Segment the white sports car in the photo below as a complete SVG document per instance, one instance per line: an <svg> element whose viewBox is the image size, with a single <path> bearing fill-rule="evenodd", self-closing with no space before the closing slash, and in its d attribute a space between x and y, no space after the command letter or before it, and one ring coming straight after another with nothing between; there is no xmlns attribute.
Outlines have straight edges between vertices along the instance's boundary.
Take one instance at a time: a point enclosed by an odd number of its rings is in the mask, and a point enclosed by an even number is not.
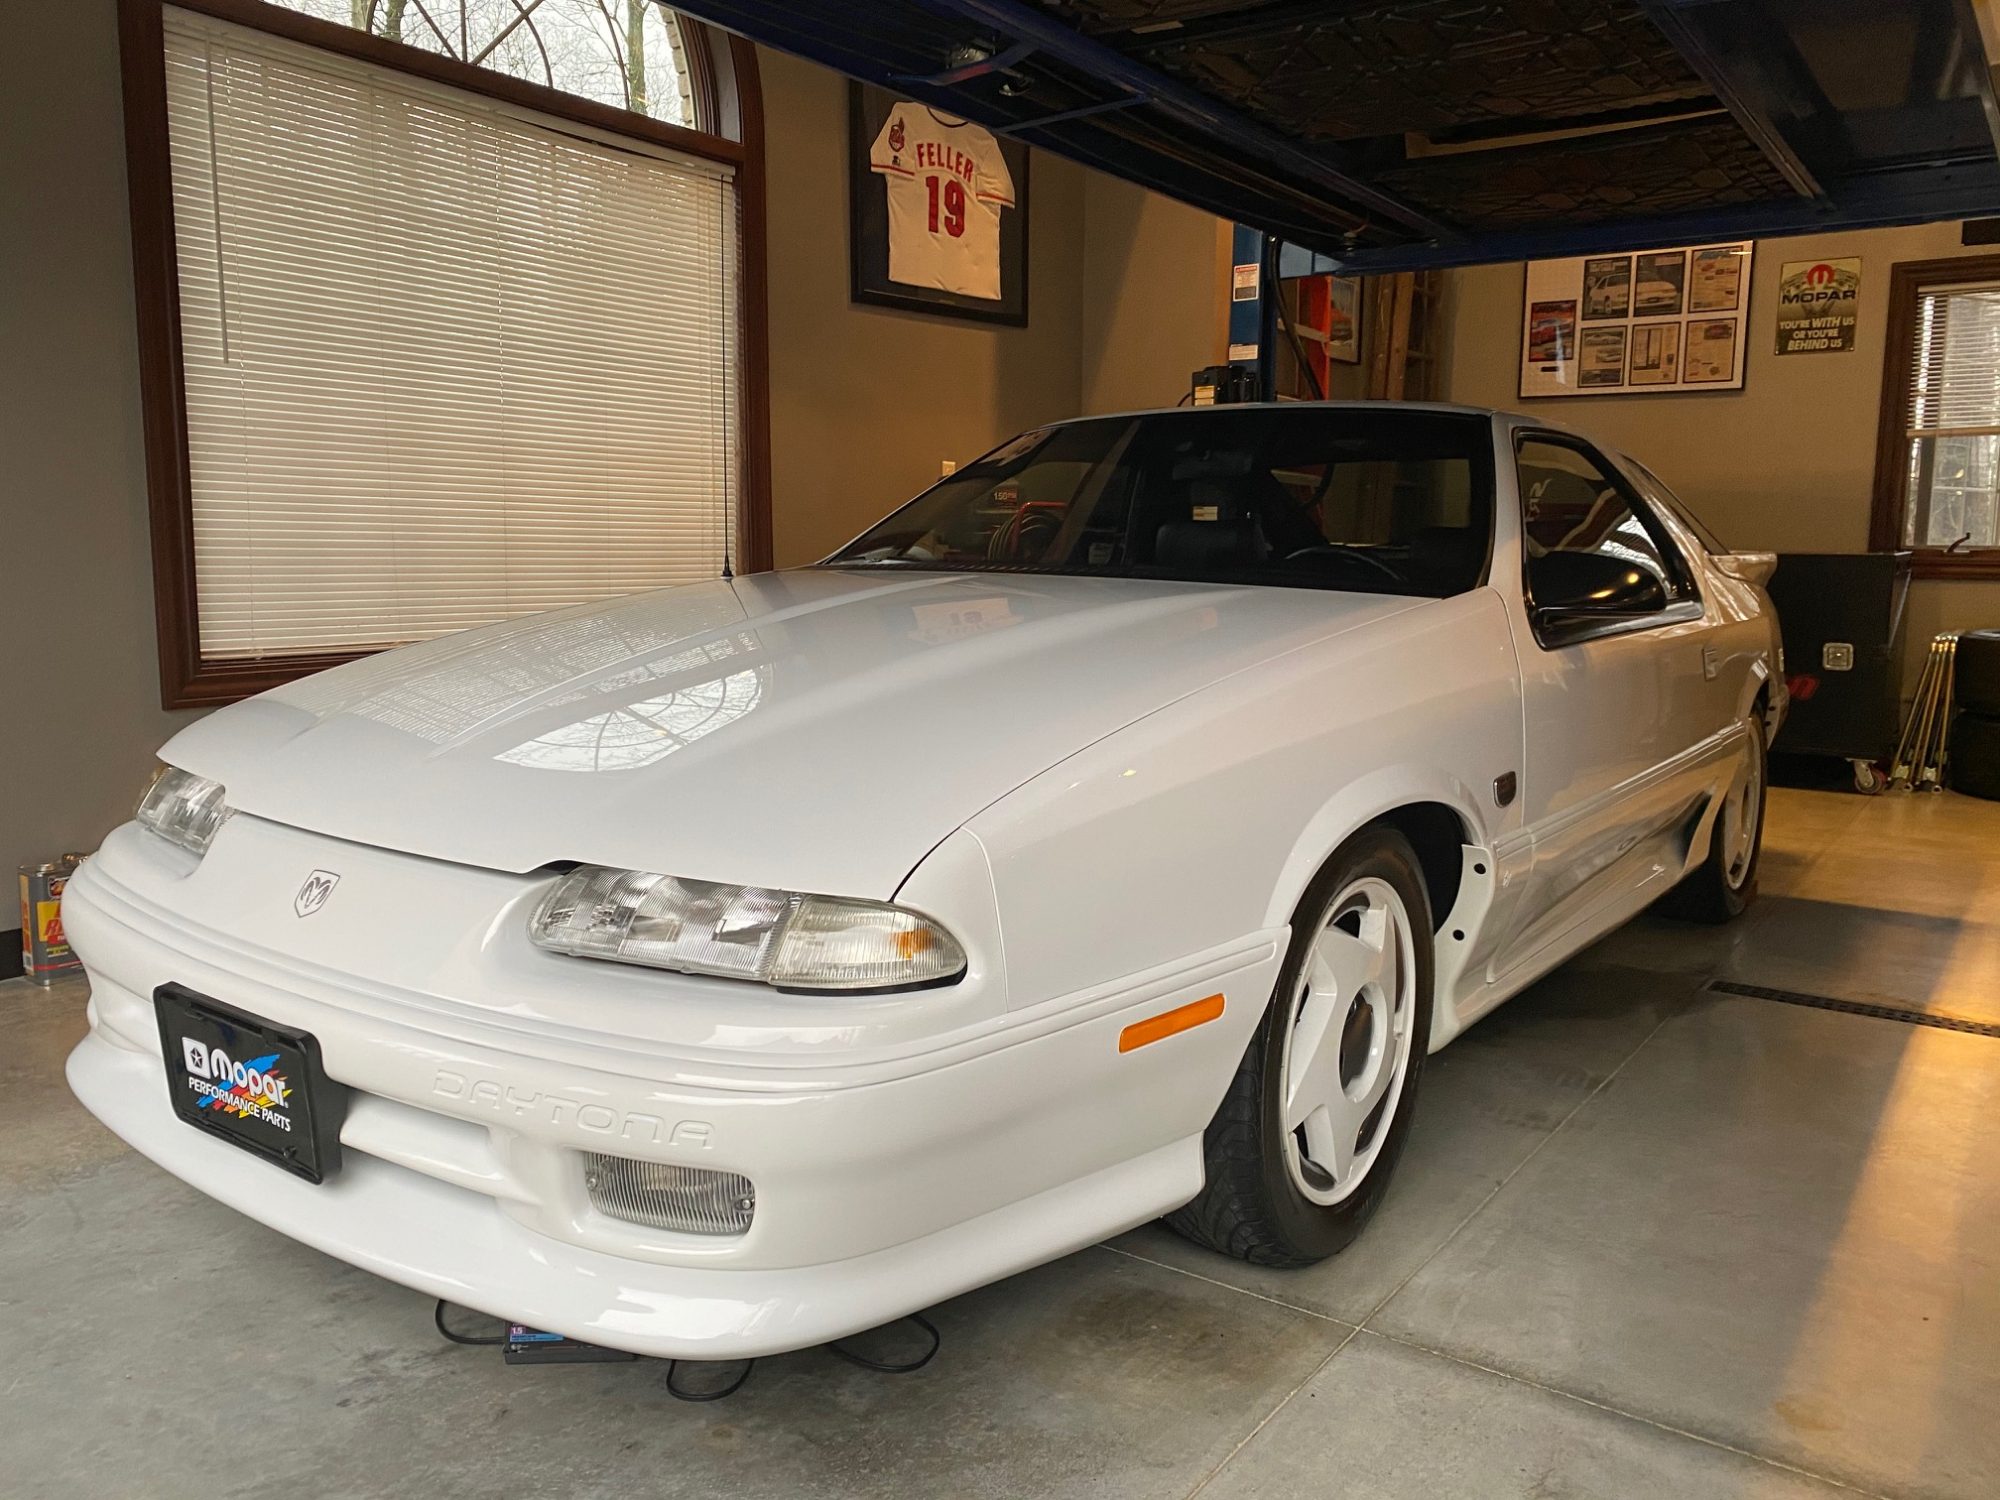
<svg viewBox="0 0 2000 1500"><path fill-rule="evenodd" d="M179 1178L286 1234L408 1286L521 1323L644 1354L721 1360L803 1347L876 1325L1159 1216L1219 1252L1293 1266L1339 1251L1378 1205L1413 1116L1425 1057L1508 996L1670 890L1690 912L1725 919L1755 890L1767 746L1786 705L1765 555L1724 552L1645 469L1574 434L1511 415L1442 407L1301 403L1120 415L1039 428L958 471L818 566L647 594L475 630L343 666L216 713L174 737L139 811L68 884L64 921L92 979L91 1030L67 1065L76 1094L108 1127Z"/></svg>

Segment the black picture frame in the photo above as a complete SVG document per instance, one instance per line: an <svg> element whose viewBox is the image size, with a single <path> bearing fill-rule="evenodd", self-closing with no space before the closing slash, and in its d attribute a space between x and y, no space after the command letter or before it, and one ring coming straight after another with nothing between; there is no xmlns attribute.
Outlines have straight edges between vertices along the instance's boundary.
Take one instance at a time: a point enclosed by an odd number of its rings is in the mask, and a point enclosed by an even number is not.
<svg viewBox="0 0 2000 1500"><path fill-rule="evenodd" d="M889 280L888 208L885 181L869 167L870 147L901 97L888 90L851 80L849 85L848 164L849 188L849 253L851 298L854 303L1018 327L1026 327L1029 317L1029 232L1031 196L1028 147L1004 136L995 136L1015 188L1015 205L1000 214L999 249L1001 297L996 301Z"/></svg>

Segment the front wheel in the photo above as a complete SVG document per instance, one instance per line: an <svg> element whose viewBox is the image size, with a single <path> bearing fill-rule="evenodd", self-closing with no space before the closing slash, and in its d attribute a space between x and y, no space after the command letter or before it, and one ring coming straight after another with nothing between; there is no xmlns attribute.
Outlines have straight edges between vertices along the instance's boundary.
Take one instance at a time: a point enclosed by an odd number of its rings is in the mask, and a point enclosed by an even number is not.
<svg viewBox="0 0 2000 1500"><path fill-rule="evenodd" d="M1267 1011L1204 1138L1206 1181L1200 1196L1166 1220L1190 1240L1252 1263L1277 1266L1309 1265L1344 1249L1376 1209L1407 1135L1429 1039L1432 979L1432 924L1424 879L1408 841L1392 829L1366 829L1341 848L1310 886L1293 917L1291 944Z"/></svg>

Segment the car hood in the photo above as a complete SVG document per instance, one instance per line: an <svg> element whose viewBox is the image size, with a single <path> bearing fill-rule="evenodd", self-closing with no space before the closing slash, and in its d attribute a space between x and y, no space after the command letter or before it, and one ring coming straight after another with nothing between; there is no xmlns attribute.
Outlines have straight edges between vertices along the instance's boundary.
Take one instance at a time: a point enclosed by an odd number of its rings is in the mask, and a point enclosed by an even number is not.
<svg viewBox="0 0 2000 1500"><path fill-rule="evenodd" d="M888 897L929 850L982 808L1085 745L1206 684L1307 643L1413 607L1421 601L1321 591L1034 575L918 574L815 568L687 586L485 627L347 664L217 712L180 733L161 753L175 765L225 783L232 807L261 817L367 844L510 872L575 861L828 893Z"/></svg>

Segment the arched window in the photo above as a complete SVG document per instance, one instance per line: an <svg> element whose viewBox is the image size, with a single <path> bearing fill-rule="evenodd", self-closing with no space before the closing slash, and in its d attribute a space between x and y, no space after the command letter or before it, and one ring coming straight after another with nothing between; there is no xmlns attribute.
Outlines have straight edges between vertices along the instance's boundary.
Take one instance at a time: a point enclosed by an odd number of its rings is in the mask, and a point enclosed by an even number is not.
<svg viewBox="0 0 2000 1500"><path fill-rule="evenodd" d="M764 566L761 255L754 63L748 50L643 0L122 0L164 696L170 706L223 702L367 652L499 619Z"/></svg>
<svg viewBox="0 0 2000 1500"><path fill-rule="evenodd" d="M650 0L393 0L273 0L285 8L604 105L621 108L671 124L698 129L709 123L698 119L689 60L690 43L677 14Z"/></svg>

